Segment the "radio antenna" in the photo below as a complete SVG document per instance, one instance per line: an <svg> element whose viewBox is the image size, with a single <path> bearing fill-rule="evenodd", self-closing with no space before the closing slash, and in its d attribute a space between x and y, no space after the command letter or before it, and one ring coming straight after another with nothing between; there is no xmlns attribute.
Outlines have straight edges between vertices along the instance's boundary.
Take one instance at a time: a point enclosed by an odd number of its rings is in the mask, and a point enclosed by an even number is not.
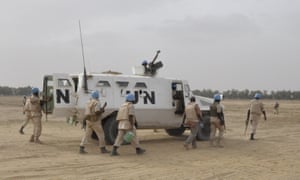
<svg viewBox="0 0 300 180"><path fill-rule="evenodd" d="M81 45L82 55L83 61L84 71L84 75L83 80L84 80L83 84L83 88L86 94L87 93L88 93L87 77L86 68L85 61L84 50L82 37L81 24L79 19L79 27L80 35Z"/></svg>

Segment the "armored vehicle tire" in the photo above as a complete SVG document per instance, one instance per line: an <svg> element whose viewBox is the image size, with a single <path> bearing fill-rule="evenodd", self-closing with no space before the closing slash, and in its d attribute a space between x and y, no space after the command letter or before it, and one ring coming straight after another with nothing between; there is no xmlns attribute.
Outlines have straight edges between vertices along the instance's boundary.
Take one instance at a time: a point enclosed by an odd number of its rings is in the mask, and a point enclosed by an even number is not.
<svg viewBox="0 0 300 180"><path fill-rule="evenodd" d="M111 116L106 120L103 129L104 127L105 140L107 145L108 144L113 145L118 133L117 126L116 116L114 115Z"/></svg>
<svg viewBox="0 0 300 180"><path fill-rule="evenodd" d="M200 127L197 135L197 140L209 140L210 136L210 116L206 115L208 116L204 116L203 119L203 127Z"/></svg>
<svg viewBox="0 0 300 180"><path fill-rule="evenodd" d="M108 118L103 127L103 129L105 137L106 144L111 145L114 143L115 139L117 136L117 123L115 119L113 118L115 117L112 117ZM98 140L97 134L93 130L91 137L93 139Z"/></svg>
<svg viewBox="0 0 300 180"><path fill-rule="evenodd" d="M180 136L184 133L185 129L182 125L181 127L173 129L165 129L165 131L166 131L168 135L173 136Z"/></svg>

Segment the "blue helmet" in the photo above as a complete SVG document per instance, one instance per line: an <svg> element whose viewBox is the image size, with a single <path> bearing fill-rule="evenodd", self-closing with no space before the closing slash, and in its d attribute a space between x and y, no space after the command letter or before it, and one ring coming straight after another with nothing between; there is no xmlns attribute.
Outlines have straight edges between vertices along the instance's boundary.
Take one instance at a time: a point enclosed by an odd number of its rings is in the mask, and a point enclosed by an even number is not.
<svg viewBox="0 0 300 180"><path fill-rule="evenodd" d="M95 90L97 91L93 91L91 94L91 97L94 99L99 99L99 91Z"/></svg>
<svg viewBox="0 0 300 180"><path fill-rule="evenodd" d="M216 101L220 101L221 99L221 95L219 94L215 94L214 97L215 102Z"/></svg>
<svg viewBox="0 0 300 180"><path fill-rule="evenodd" d="M142 65L147 65L148 64L147 60L144 60L142 63Z"/></svg>
<svg viewBox="0 0 300 180"><path fill-rule="evenodd" d="M39 92L39 88L35 87L33 87L31 91L33 95L34 94L38 94Z"/></svg>
<svg viewBox="0 0 300 180"><path fill-rule="evenodd" d="M254 99L255 98L256 99L260 99L261 98L261 94L259 93L255 93Z"/></svg>
<svg viewBox="0 0 300 180"><path fill-rule="evenodd" d="M126 95L126 101L130 102L134 102L135 100L135 96L131 93L130 93Z"/></svg>

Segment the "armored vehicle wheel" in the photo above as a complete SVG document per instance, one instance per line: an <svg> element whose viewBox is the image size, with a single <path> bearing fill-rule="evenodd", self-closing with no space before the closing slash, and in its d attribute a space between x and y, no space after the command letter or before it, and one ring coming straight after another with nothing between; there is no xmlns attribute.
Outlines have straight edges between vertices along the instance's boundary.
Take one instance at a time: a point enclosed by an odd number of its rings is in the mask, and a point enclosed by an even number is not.
<svg viewBox="0 0 300 180"><path fill-rule="evenodd" d="M165 131L169 134L167 135L174 136L180 136L184 133L185 129L182 125L181 127L173 129L165 129Z"/></svg>
<svg viewBox="0 0 300 180"><path fill-rule="evenodd" d="M113 145L118 133L117 126L116 116L114 115L111 116L106 120L103 129L104 127L105 140L107 144Z"/></svg>
<svg viewBox="0 0 300 180"><path fill-rule="evenodd" d="M197 140L209 140L210 136L210 116L207 115L203 117L203 127L200 127L197 135Z"/></svg>

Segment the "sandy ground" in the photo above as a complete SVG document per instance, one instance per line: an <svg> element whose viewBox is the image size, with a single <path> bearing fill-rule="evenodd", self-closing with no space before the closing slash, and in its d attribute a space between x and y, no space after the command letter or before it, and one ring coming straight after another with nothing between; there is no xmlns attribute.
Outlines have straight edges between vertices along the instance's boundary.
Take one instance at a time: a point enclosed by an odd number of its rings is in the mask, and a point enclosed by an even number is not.
<svg viewBox="0 0 300 180"><path fill-rule="evenodd" d="M280 101L280 114L275 116L272 112L273 101L265 101L268 117L268 122L260 121L256 141L248 141L249 135L243 135L247 106L249 101L242 101L224 100L227 128L225 139L225 148L218 148L210 147L207 141L198 141L199 148L186 151L182 145L189 131L186 131L183 137L170 137L160 128L156 134L151 130L139 130L138 134L141 140L142 147L147 150L146 154L138 156L130 145L122 146L119 150L120 156L116 157L100 154L96 141L92 141L86 147L89 154L83 155L78 154L80 140L84 133L80 126L76 127L66 123L65 118L49 118L47 122L43 119L42 145L28 142L33 127L30 123L25 129L25 135L20 135L18 131L24 119L22 112L22 97L0 97L0 109L1 113L0 122L0 179L203 179L207 180L226 179L300 179L300 101ZM108 149L113 148L108 145Z"/></svg>

